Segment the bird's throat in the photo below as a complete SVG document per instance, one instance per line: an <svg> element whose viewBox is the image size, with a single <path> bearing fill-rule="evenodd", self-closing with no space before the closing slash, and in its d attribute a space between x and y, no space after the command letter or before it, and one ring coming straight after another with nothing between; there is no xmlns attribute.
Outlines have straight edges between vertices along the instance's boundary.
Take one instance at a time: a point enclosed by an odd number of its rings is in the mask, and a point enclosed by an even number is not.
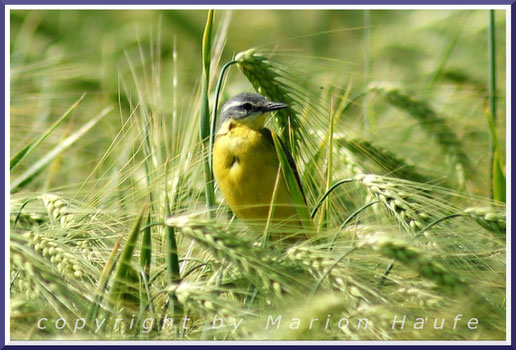
<svg viewBox="0 0 516 350"><path fill-rule="evenodd" d="M221 125L217 133L219 135L226 134L234 128L242 127L245 128L249 128L256 131L262 130L265 126L266 114L261 114L257 116L251 116L241 120L230 118Z"/></svg>

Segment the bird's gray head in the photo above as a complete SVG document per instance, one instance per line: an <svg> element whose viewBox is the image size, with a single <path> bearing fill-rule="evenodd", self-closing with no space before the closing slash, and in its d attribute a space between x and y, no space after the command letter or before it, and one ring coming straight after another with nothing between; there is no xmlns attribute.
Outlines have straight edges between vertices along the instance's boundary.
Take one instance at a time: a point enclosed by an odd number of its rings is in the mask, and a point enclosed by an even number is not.
<svg viewBox="0 0 516 350"><path fill-rule="evenodd" d="M264 97L258 94L247 92L243 92L229 99L222 107L220 115L220 125L222 125L229 120L233 120L237 123L242 123L250 126L258 122L263 128L263 122L261 123L256 120L258 117L272 111L282 109L288 107L288 104L277 102L271 102Z"/></svg>

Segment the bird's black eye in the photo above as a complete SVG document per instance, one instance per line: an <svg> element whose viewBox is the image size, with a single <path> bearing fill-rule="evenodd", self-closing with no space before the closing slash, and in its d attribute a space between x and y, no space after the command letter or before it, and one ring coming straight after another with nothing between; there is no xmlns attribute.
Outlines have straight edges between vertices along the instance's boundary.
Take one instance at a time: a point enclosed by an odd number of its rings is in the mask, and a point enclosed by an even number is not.
<svg viewBox="0 0 516 350"><path fill-rule="evenodd" d="M245 103L241 106L247 111L251 110L252 106L250 103Z"/></svg>

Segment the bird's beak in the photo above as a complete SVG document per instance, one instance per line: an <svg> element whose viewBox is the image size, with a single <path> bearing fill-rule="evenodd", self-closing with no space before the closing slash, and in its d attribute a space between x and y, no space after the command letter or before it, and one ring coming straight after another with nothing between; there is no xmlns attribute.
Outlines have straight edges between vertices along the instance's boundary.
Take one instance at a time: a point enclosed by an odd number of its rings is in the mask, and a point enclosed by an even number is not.
<svg viewBox="0 0 516 350"><path fill-rule="evenodd" d="M287 108L288 106L287 104L278 102L271 102L265 106L265 112L268 112L277 110Z"/></svg>

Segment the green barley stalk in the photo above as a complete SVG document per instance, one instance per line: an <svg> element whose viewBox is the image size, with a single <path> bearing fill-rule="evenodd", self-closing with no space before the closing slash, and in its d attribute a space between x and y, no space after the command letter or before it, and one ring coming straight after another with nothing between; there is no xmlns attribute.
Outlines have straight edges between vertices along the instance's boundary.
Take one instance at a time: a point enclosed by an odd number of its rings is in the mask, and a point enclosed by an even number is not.
<svg viewBox="0 0 516 350"><path fill-rule="evenodd" d="M505 166L505 162L501 154L501 147L499 142L496 128L494 119L491 114L493 112L486 112L486 116L488 123L490 131L491 155L491 187L492 199L501 202L505 203L506 199L506 178L504 170Z"/></svg>
<svg viewBox="0 0 516 350"><path fill-rule="evenodd" d="M348 179L342 179L333 183L331 187L328 188L325 193L321 196L312 210L311 215L312 218L314 218L317 212L321 206L331 193L337 189L338 187L343 185L354 181L353 177Z"/></svg>
<svg viewBox="0 0 516 350"><path fill-rule="evenodd" d="M176 237L176 231L174 227L167 225L165 228L165 235L166 257L165 257L167 277L167 284L172 285L178 283L180 280L180 269L179 265L177 244ZM175 294L169 293L168 304L169 308L175 316L180 313L181 309L177 302ZM166 216L171 217L171 212L168 193L168 190L165 198ZM166 190L169 186L165 186Z"/></svg>
<svg viewBox="0 0 516 350"><path fill-rule="evenodd" d="M490 130L490 141L489 139L491 156L491 181L492 185L491 194L494 200L505 202L506 193L505 176L502 170L500 148L496 131L496 121L497 117L496 108L496 44L495 17L494 10L489 10L488 41L489 73L488 82L489 80L488 88L489 94L488 98L489 104L489 112L486 113Z"/></svg>
<svg viewBox="0 0 516 350"><path fill-rule="evenodd" d="M214 10L209 10L202 41L202 70L201 93L200 126L200 137L202 144L204 153L209 152L210 128L210 122L209 101L208 97L210 77L210 67L212 46L213 18ZM215 205L215 197L213 175L210 166L210 157L206 156L204 162L204 170L205 188L206 204L210 214L213 215L211 210Z"/></svg>
<svg viewBox="0 0 516 350"><path fill-rule="evenodd" d="M150 277L152 257L152 248L151 225L150 227L151 220L151 216L149 211L146 220L146 226L143 232L140 251L140 267L143 277L142 285L147 286ZM141 290L145 290L146 299L145 302L147 303L151 303L151 296L147 288L141 288Z"/></svg>
<svg viewBox="0 0 516 350"><path fill-rule="evenodd" d="M215 142L216 135L217 121L217 116L219 100L222 89L222 85L226 76L226 74L231 66L237 62L235 61L231 61L226 63L221 70L217 83L215 91L215 97L211 119L210 132L209 148L210 162L210 167L213 171L213 164L212 156L213 146Z"/></svg>
<svg viewBox="0 0 516 350"><path fill-rule="evenodd" d="M334 100L332 97L330 104L331 105L330 112L330 117L328 131L327 159L326 172L326 183L325 190L327 194L331 186L333 180L334 164L334 151L333 153L334 145L334 133L335 117L334 104ZM330 217L329 213L330 209L330 203L328 200L323 208L318 225L317 232L320 232L323 227L328 221ZM311 216L313 219L313 214Z"/></svg>

